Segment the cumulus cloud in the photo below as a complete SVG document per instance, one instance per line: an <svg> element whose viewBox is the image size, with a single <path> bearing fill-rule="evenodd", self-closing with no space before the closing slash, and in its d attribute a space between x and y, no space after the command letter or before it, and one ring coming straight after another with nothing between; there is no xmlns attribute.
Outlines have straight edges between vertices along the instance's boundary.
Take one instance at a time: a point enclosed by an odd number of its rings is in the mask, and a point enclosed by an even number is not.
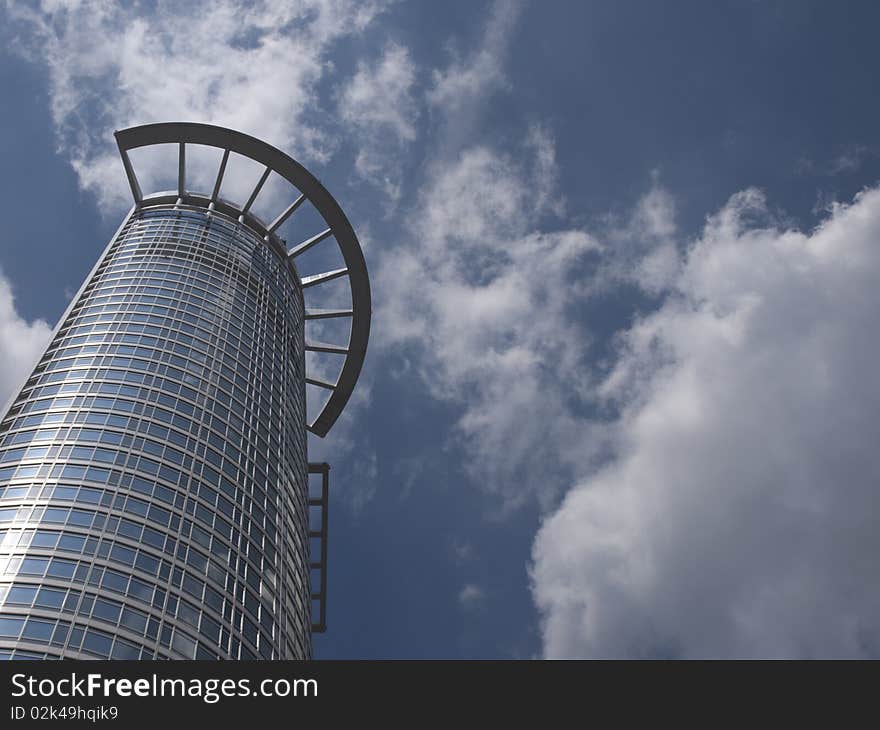
<svg viewBox="0 0 880 730"><path fill-rule="evenodd" d="M416 123L419 111L413 92L416 76L416 69L407 49L395 42L386 46L381 57L373 64L360 61L356 74L343 88L339 102L340 118L356 133L359 145L354 167L361 177L380 187L394 203L401 196L401 167L406 146L416 139L417 133Z"/></svg>
<svg viewBox="0 0 880 730"><path fill-rule="evenodd" d="M200 121L219 124L250 133L307 160L325 161L335 148L330 115L322 114L316 87L329 67L328 53L336 39L362 31L381 9L382 3L351 0L302 0L282 3L235 0L187 3L159 0L155 5L125 4L110 0L44 1L38 4L11 2L6 11L19 32L14 46L48 69L51 110L60 145L70 157L83 187L96 192L104 208L115 209L125 204L111 131L133 125L168 120ZM140 168L139 172L147 189L159 170Z"/></svg>
<svg viewBox="0 0 880 730"><path fill-rule="evenodd" d="M12 289L8 280L0 272L0 354L0 409L16 393L12 392L18 388L48 344L52 329L48 323L40 319L28 322L20 316L16 309Z"/></svg>
<svg viewBox="0 0 880 730"><path fill-rule="evenodd" d="M874 325L880 318L880 301L875 292L880 270L880 189L863 192L849 207L837 206L821 226L808 234L779 228L758 191L736 194L688 249L665 303L621 335L617 365L599 391L621 413L614 427L615 458L568 493L560 508L545 520L533 546L533 592L543 618L544 652L551 657L714 657L856 657L880 654L880 573L875 556L880 548L877 513L880 427L880 375Z"/></svg>

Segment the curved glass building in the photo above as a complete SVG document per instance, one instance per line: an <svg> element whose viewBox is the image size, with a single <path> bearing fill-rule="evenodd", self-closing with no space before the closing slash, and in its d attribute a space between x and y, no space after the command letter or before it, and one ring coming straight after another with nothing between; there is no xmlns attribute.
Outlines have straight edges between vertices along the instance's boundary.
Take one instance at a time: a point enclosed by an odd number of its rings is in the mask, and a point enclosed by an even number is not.
<svg viewBox="0 0 880 730"><path fill-rule="evenodd" d="M0 422L0 656L8 658L233 659L310 658L312 627L323 628L326 533L326 488L321 500L309 496L306 431L323 435L338 416L356 380L365 349L369 320L369 292L362 255L346 218L319 183L287 156L251 137L207 125L165 123L116 133L136 203L60 322L47 349ZM128 153L130 148L170 142L180 145L178 193L142 196ZM265 163L266 171L248 203L241 207L217 197L230 151ZM185 144L209 144L224 149L213 195L189 193L185 185ZM302 193L268 226L248 212L271 170L289 179ZM307 199L328 222L327 230L289 251L274 231ZM347 267L301 279L293 258L325 239L336 240ZM308 310L303 289L343 276L350 278L353 306L336 310ZM305 320L342 317L352 321L348 345L307 342ZM335 382L306 373L305 350L345 355L344 365ZM314 422L306 421L306 382L331 393ZM323 528L310 527L310 509L323 507ZM319 600L320 621L312 617L313 599Z"/></svg>

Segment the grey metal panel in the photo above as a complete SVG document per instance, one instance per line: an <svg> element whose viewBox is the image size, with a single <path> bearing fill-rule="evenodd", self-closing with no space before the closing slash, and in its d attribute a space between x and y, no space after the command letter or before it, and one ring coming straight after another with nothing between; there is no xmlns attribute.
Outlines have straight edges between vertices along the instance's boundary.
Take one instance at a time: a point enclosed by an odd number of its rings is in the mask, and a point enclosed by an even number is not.
<svg viewBox="0 0 880 730"><path fill-rule="evenodd" d="M328 225L345 261L346 268L331 272L332 276L318 275L303 280L303 288L320 284L346 274L350 283L353 315L348 353L333 392L322 410L308 428L318 436L325 436L342 412L357 382L365 357L369 335L371 312L371 295L367 270L362 250L350 223L339 205L317 178L296 161L276 148L250 135L213 125L188 122L171 122L144 125L117 131L115 137L128 174L131 166L127 154L129 150L146 146L171 143L207 145L234 152L263 164L295 186L316 208ZM128 176L136 203L142 202L133 172ZM274 223L266 235L271 235L279 223Z"/></svg>

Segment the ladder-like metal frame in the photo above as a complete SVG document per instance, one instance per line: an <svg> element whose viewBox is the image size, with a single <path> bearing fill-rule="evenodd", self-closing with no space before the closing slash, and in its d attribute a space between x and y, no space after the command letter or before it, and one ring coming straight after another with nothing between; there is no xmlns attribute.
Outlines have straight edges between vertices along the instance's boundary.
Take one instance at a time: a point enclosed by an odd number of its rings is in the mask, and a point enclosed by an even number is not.
<svg viewBox="0 0 880 730"><path fill-rule="evenodd" d="M317 601L319 608L317 622L313 617L311 629L313 633L322 633L326 631L327 579L328 508L329 504L329 463L309 463L308 469L309 474L321 474L321 490L319 496L315 497L310 496L308 502L310 513L314 509L319 510L319 517L320 529L309 528L309 540L316 539L320 541L320 558L310 562L310 583L311 581L311 570L319 571L318 590L312 589L311 598L313 602Z"/></svg>

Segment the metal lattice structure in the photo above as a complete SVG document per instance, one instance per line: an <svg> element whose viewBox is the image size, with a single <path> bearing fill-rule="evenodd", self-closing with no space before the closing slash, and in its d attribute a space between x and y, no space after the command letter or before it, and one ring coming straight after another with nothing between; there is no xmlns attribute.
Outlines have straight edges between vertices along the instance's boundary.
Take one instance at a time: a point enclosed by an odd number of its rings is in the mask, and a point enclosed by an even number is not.
<svg viewBox="0 0 880 730"><path fill-rule="evenodd" d="M232 215L262 235L266 241L282 246L276 232L306 201L310 202L326 221L326 228L286 250L291 261L328 239L334 239L345 263L345 267L302 278L301 284L304 290L343 277L348 279L351 292L351 309L306 309L305 320L343 317L351 317L350 339L346 345L306 342L306 351L344 354L346 359L337 380L329 382L307 374L307 383L332 391L320 414L306 427L318 436L325 436L343 410L356 384L365 355L369 336L371 312L371 295L366 265L361 248L350 223L336 201L318 180L300 164L276 148L251 136L220 127L195 123L160 123L136 127L116 132L116 138L135 204L141 206L180 201L184 204L207 207ZM170 143L179 145L178 166L178 186L176 194L161 193L144 197L128 152L134 149ZM245 204L240 206L218 199L230 153L235 153L263 165L264 171ZM211 195L188 190L186 183L186 144L196 144L223 149L223 154ZM273 171L301 192L267 225L254 216L251 209L266 181Z"/></svg>

